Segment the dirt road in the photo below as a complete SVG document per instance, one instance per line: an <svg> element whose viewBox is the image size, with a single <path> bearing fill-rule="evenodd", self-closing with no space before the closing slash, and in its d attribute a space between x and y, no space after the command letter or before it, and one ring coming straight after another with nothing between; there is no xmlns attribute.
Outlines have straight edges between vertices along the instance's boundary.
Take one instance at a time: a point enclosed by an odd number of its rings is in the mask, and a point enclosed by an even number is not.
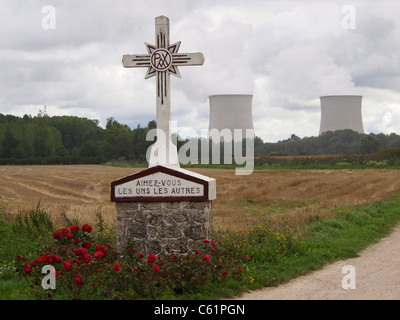
<svg viewBox="0 0 400 320"><path fill-rule="evenodd" d="M329 265L320 270L295 279L287 283L277 287L264 289L247 293L237 299L256 300L400 300L400 227L398 225L388 237L382 239L377 243L372 245L360 253L359 257L346 260L342 260ZM347 287L352 283L350 278L352 274L355 274L355 289L350 288L344 289L341 284L344 277L344 286ZM355 269L346 268L342 271L343 266L351 266Z"/></svg>

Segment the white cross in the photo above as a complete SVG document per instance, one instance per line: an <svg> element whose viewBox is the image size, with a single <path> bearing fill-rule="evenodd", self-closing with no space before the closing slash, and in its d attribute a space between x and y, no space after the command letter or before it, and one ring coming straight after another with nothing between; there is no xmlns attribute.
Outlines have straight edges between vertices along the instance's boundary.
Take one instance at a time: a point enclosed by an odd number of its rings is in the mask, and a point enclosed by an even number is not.
<svg viewBox="0 0 400 320"><path fill-rule="evenodd" d="M170 83L170 74L181 77L178 67L181 66L202 65L204 62L204 57L202 53L178 53L180 45L180 41L170 45L169 28L169 19L164 16L155 17L155 45L145 43L148 54L138 54L124 55L122 60L123 66L127 68L142 67L148 67L145 79L156 76L156 114L157 130L164 134L165 140L157 134L157 141L153 146L153 151L158 149L158 154L157 158L152 151L149 163L150 167L156 165L179 166L179 161L176 146L172 143L171 136L170 120L171 116ZM160 157L160 152L165 155Z"/></svg>

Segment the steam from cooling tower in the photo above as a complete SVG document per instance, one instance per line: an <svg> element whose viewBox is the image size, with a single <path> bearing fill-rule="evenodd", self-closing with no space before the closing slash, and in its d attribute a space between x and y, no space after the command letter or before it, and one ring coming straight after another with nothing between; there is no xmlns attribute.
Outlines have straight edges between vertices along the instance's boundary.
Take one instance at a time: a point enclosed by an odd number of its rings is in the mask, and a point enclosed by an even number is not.
<svg viewBox="0 0 400 320"><path fill-rule="evenodd" d="M349 129L360 133L364 133L364 130L362 118L362 96L354 95L335 95L331 96L320 96L321 106L321 119L319 135L327 131L331 131Z"/></svg>

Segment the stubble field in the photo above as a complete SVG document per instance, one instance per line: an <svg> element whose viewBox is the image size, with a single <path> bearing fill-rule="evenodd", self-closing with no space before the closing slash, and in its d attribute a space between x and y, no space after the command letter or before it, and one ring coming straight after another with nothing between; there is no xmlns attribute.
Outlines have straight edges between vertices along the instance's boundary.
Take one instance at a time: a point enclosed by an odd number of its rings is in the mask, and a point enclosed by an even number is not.
<svg viewBox="0 0 400 320"><path fill-rule="evenodd" d="M272 224L288 224L294 226L342 212L353 207L389 198L400 193L400 171L380 169L370 170L270 170L254 171L250 176L236 176L234 170L204 169L190 169L190 170L215 178L217 182L217 199L213 202L214 224L215 229L228 227L238 229L267 218ZM52 217L53 221L63 224L62 212L72 219L76 218L82 223L94 224L97 220L96 213L101 212L103 218L110 225L115 224L115 203L110 201L110 185L112 181L142 170L143 169L123 168L96 165L73 165L69 166L0 166L0 206L5 208L5 212L11 216L30 210L40 204Z"/></svg>

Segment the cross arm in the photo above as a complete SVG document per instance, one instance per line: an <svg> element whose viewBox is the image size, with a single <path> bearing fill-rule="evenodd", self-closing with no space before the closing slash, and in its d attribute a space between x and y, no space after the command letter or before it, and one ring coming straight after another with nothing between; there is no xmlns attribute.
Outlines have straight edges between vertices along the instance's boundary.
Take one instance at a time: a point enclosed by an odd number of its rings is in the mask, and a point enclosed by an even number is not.
<svg viewBox="0 0 400 320"><path fill-rule="evenodd" d="M151 66L150 61L150 54L126 54L128 55L123 55L122 62L124 67L126 68L143 67L147 67Z"/></svg>
<svg viewBox="0 0 400 320"><path fill-rule="evenodd" d="M198 53L173 53L172 56L172 65L177 66L181 66L190 65L188 66L195 65L203 65L204 61L205 61L204 57L202 53L196 52Z"/></svg>

